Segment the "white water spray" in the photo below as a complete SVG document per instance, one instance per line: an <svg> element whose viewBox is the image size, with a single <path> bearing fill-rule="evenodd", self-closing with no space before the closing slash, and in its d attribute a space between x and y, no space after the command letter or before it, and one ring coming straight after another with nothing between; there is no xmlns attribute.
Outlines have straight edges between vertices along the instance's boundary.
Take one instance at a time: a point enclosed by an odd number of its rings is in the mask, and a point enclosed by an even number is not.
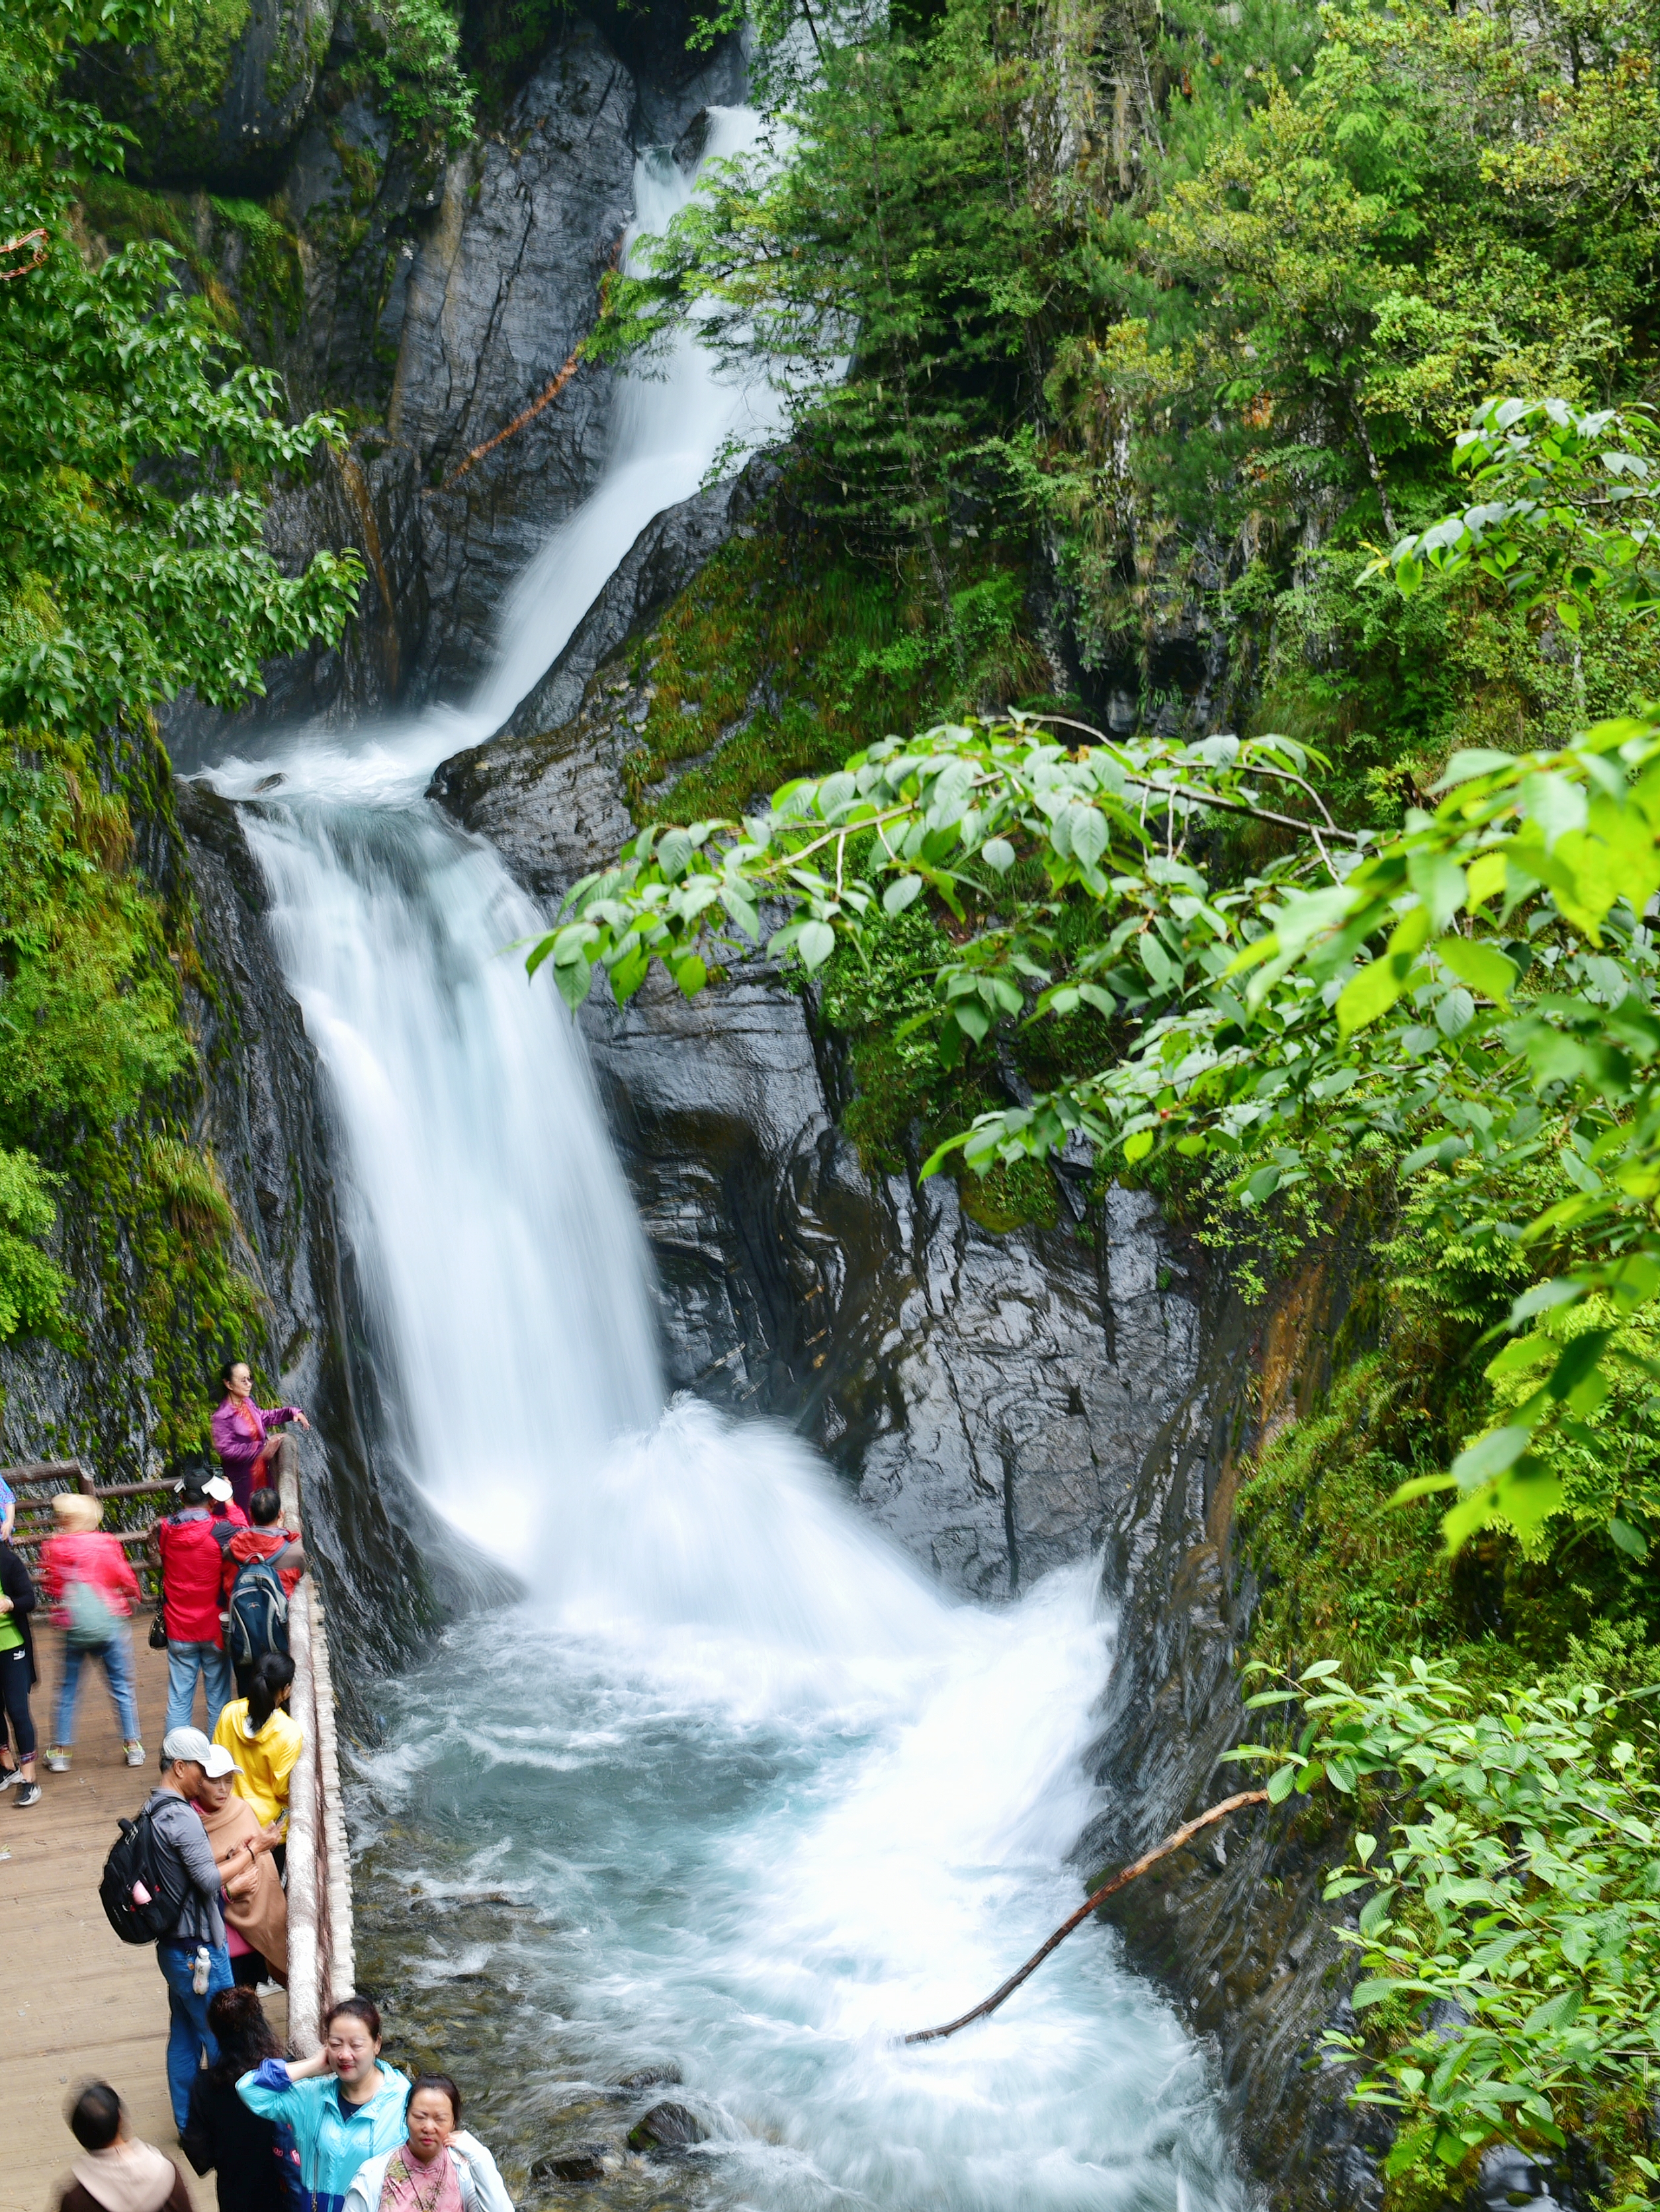
<svg viewBox="0 0 1660 2212"><path fill-rule="evenodd" d="M451 1632L434 1662L385 1690L390 1733L368 1769L372 1794L396 1820L381 1864L441 1895L482 1883L521 1894L549 1923L518 1941L492 2057L513 2084L489 2130L558 2123L561 2074L599 2079L649 2045L678 2062L711 2140L699 2157L717 2201L783 2212L864 2204L891 2212L1222 2212L1240 2203L1198 2057L1171 2014L1120 1967L1103 1932L1085 1929L994 2020L944 2046L907 2051L893 2038L960 2010L1000 1979L1077 1901L1067 1856L1091 1808L1083 1756L1110 1647L1093 1569L1079 1565L1000 1613L952 1604L889 1547L799 1443L769 1424L733 1425L692 1402L662 1409L644 1247L603 1127L577 1032L546 980L529 986L512 944L539 922L493 853L442 820L419 795L438 758L491 731L546 669L642 526L699 483L744 404L687 348L662 382L623 386L611 464L591 500L554 535L504 611L500 657L470 708L341 737L304 736L277 762L227 763L219 787L263 802L247 814L286 971L322 1060L336 1116L350 1231L414 1476L440 1509L533 1583L526 1606ZM642 216L660 222L684 180L649 156L637 178ZM751 125L739 111L720 118L711 150L728 150ZM464 1971L438 1947L412 1975Z"/></svg>

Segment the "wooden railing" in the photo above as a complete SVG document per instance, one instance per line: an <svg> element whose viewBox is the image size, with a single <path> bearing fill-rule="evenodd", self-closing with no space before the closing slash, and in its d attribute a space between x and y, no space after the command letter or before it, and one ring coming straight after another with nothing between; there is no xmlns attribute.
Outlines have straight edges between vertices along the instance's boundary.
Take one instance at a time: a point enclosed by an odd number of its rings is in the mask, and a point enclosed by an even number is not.
<svg viewBox="0 0 1660 2212"><path fill-rule="evenodd" d="M339 1778L337 1727L324 1606L309 1572L298 1583L289 1609L290 1650L296 1669L289 1710L304 1731L304 1748L291 1776L288 1835L289 2039L295 2054L307 2057L319 2047L326 2004L354 1990L355 1962L350 1857ZM69 1488L103 1499L172 1494L173 1486L164 1480L97 1486L80 1460L31 1462L0 1470L18 1498L14 1547L31 1558L53 1527L50 1495ZM131 1553L148 1596L159 1596L155 1567L143 1553L151 1532L146 1529L112 1531ZM298 1478L290 1472L283 1477L283 1507L288 1525L301 1526Z"/></svg>
<svg viewBox="0 0 1660 2212"><path fill-rule="evenodd" d="M313 1577L307 1571L297 1586L289 1607L289 1645L296 1670L289 1710L304 1731L304 1750L291 1775L287 1856L289 1899L289 2032L291 2048L307 2057L320 2046L325 2010L331 2001L351 1993L356 1984L350 1857L339 1776L336 1716L324 1606ZM301 1525L298 1475L290 1470L281 1478L284 1515L289 1525Z"/></svg>
<svg viewBox="0 0 1660 2212"><path fill-rule="evenodd" d="M33 1565L41 1542L55 1526L50 1502L52 1495L70 1488L106 1501L153 1494L159 1502L173 1494L174 1485L161 1478L108 1486L97 1485L80 1459L28 1462L0 1468L0 1474L16 1494L17 1506L12 1543ZM151 1531L146 1528L111 1530L131 1555L146 1599L159 1597L159 1571L145 1550Z"/></svg>

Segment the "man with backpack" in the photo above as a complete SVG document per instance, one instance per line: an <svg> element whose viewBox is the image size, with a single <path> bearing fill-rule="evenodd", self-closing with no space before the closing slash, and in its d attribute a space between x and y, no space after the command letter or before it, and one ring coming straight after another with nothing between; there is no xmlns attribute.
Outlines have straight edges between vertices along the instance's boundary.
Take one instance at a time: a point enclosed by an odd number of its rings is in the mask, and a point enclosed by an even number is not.
<svg viewBox="0 0 1660 2212"><path fill-rule="evenodd" d="M240 1509L228 1501L229 1484L198 1460L182 1464L179 1508L159 1523L155 1533L162 1575L162 1615L168 1656L169 1689L166 1725L169 1732L192 1725L197 1674L203 1677L206 1706L206 1732L210 1735L231 1692L230 1667L221 1618L225 1547L246 1522Z"/></svg>
<svg viewBox="0 0 1660 2212"><path fill-rule="evenodd" d="M169 1730L162 1747L163 1771L133 1829L149 1861L126 1886L129 1899L142 1887L162 1924L155 1935L158 1963L168 1989L171 2022L166 2057L171 2106L181 2136L188 2122L191 2087L202 2063L215 2064L219 2051L207 2019L210 1999L234 1980L221 1908L222 1877L205 1829L195 1807L204 1798L206 1783L236 1770L230 1754L192 1726ZM125 1832L106 1864L104 1891L106 1910L127 1940L147 1941L118 1922L109 1893L131 1870L117 1858L129 1845Z"/></svg>
<svg viewBox="0 0 1660 2212"><path fill-rule="evenodd" d="M223 1545L223 1595L226 1606L226 1640L240 1698L248 1697L255 1664L267 1652L285 1656L289 1652L288 1605L306 1562L299 1532L280 1526L281 1503L277 1491L265 1486L252 1492L249 1506L251 1526L234 1530Z"/></svg>

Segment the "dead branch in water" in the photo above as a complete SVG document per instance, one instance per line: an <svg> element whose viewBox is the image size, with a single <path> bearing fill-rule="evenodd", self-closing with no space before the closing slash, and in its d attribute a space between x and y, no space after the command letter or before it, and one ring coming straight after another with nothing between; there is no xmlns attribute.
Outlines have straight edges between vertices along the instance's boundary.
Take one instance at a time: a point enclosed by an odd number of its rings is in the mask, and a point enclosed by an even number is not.
<svg viewBox="0 0 1660 2212"><path fill-rule="evenodd" d="M1201 1831L1237 1810L1268 1802L1268 1791L1260 1789L1237 1794L1213 1806L1178 1829L1152 1850L1104 1885L1046 1940L1040 1948L986 2000L951 2023L907 2034L902 2041L908 2045L946 2038L997 2009L1056 1948L1110 1897L1168 1855L1180 1848Z"/></svg>

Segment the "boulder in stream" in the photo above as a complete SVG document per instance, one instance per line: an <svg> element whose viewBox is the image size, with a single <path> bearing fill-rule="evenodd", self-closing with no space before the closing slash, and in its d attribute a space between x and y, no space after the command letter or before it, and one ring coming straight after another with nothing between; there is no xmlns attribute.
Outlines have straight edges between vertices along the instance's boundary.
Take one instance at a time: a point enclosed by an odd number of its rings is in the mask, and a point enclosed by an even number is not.
<svg viewBox="0 0 1660 2212"><path fill-rule="evenodd" d="M605 2145L598 2142L582 2142L544 2154L532 2163L530 2177L533 2182L572 2185L602 2180L605 2175Z"/></svg>
<svg viewBox="0 0 1660 2212"><path fill-rule="evenodd" d="M691 2112L678 2102L666 2101L653 2106L630 2130L626 2139L629 2148L641 2153L680 2150L708 2139L708 2131Z"/></svg>

